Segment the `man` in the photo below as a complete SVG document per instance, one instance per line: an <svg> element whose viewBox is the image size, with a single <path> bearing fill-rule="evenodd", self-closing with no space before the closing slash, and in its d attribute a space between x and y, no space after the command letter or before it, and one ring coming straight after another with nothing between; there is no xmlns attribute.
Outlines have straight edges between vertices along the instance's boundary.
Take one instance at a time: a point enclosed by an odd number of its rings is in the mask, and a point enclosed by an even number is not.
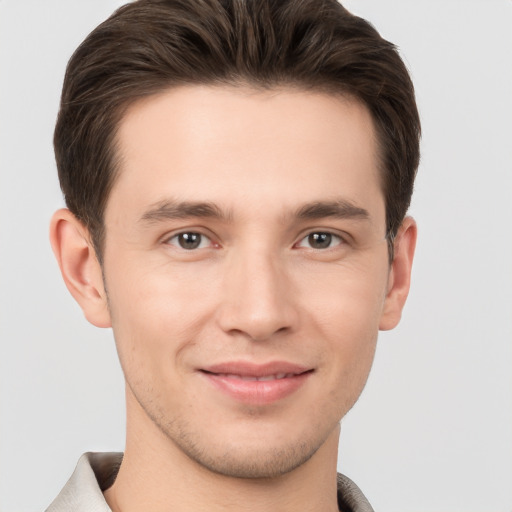
<svg viewBox="0 0 512 512"><path fill-rule="evenodd" d="M74 474L48 511L319 510L367 511L373 509L350 479L336 474L339 422L359 397L368 376L379 330L391 329L398 323L408 291L416 236L415 222L406 216L419 159L419 122L411 80L395 49L366 22L350 14L334 0L193 0L140 0L123 7L88 36L69 62L55 134L55 148L60 180L68 208L56 212L51 222L51 241L66 284L91 324L112 328L126 382L127 434L125 454L88 454L81 459Z"/></svg>

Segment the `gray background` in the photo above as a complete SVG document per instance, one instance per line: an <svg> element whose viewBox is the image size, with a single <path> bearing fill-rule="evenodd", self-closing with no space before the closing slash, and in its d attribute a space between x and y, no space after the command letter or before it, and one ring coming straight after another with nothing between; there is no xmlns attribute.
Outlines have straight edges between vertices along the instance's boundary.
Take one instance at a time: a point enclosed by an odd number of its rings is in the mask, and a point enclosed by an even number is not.
<svg viewBox="0 0 512 512"><path fill-rule="evenodd" d="M512 512L512 4L511 0L348 0L345 5L374 23L384 36L398 44L415 80L424 129L423 154L412 211L418 222L420 235L411 293L403 321L395 331L381 335L375 365L364 395L342 424L340 468L361 486L378 512ZM0 511L30 512L45 509L72 471L79 455L85 450L122 450L124 438L123 384L110 331L89 327L62 283L47 240L48 224L52 211L62 205L52 153L51 137L66 60L85 35L122 2L110 0L0 0L0 391Z"/></svg>

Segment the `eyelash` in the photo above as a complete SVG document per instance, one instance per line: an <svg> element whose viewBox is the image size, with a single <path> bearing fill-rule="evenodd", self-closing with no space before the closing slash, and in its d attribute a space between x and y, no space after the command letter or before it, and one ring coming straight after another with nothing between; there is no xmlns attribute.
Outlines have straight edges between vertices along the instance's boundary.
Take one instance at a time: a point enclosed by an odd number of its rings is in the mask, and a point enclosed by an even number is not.
<svg viewBox="0 0 512 512"><path fill-rule="evenodd" d="M328 231L322 231L311 231L301 238L298 242L293 245L293 248L298 248L303 247L310 250L319 251L327 250L333 248L332 243L337 240L336 246L338 246L346 244L346 240L341 236ZM164 242L169 245L171 245L188 252L206 248L201 246L203 243L208 241L209 243L214 245L214 248L218 248L220 244L213 243L210 237L198 231L194 231L183 231L165 239ZM311 244L315 239L320 243L328 243L327 247L309 247L302 245L306 240ZM186 237L190 235L193 247L184 247L180 242L180 237ZM195 240L195 237L199 237L199 241ZM176 243L171 242L176 239ZM193 246L196 241L197 245Z"/></svg>

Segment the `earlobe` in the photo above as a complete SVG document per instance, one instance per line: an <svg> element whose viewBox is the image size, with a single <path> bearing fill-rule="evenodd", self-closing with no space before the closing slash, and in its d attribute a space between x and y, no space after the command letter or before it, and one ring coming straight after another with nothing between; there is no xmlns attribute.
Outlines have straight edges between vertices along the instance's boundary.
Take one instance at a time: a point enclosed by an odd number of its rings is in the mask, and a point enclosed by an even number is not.
<svg viewBox="0 0 512 512"><path fill-rule="evenodd" d="M50 226L50 241L61 271L62 276L68 289L82 309L87 320L94 325L100 327L111 327L111 322L106 293L104 287L101 267L96 256L87 228L67 209L60 209L53 215Z"/></svg>
<svg viewBox="0 0 512 512"><path fill-rule="evenodd" d="M409 292L412 266L417 236L417 227L415 221L410 217L406 217L403 222L398 232L394 242L395 246L394 256L389 273L387 293L379 326L379 330L389 330L394 328L399 323L402 311L406 301Z"/></svg>

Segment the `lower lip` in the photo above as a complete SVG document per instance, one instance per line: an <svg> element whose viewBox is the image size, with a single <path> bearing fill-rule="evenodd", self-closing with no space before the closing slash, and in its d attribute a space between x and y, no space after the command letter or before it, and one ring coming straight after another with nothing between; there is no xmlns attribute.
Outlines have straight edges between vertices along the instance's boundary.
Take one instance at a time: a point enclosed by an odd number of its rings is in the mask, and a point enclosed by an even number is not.
<svg viewBox="0 0 512 512"><path fill-rule="evenodd" d="M301 374L274 380L260 381L249 381L212 373L201 372L216 388L238 401L250 404L259 405L264 405L272 403L282 399L296 392L305 382L313 372L305 372Z"/></svg>

